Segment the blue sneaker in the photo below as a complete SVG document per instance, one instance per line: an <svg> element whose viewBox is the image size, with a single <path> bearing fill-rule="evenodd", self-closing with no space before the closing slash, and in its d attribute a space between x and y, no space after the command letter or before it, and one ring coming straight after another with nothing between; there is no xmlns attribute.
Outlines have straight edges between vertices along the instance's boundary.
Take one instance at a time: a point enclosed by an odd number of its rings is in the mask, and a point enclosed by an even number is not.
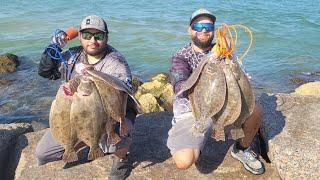
<svg viewBox="0 0 320 180"><path fill-rule="evenodd" d="M245 151L236 148L236 145L234 144L232 149L231 154L233 158L237 159L244 165L245 169L254 174L257 175L263 174L265 171L264 167L262 163L258 158L258 156L254 153L250 147L244 150Z"/></svg>

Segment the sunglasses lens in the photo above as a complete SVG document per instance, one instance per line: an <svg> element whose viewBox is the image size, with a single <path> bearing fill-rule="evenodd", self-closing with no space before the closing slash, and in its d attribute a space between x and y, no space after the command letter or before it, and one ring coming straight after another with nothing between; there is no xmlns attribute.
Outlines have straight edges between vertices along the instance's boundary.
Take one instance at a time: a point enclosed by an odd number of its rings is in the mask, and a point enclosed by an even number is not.
<svg viewBox="0 0 320 180"><path fill-rule="evenodd" d="M95 33L94 36L95 40L103 40L105 35L105 33L99 32L97 33Z"/></svg>
<svg viewBox="0 0 320 180"><path fill-rule="evenodd" d="M82 32L82 38L86 40L90 40L92 37L94 35L89 32Z"/></svg>
<svg viewBox="0 0 320 180"><path fill-rule="evenodd" d="M82 32L82 38L86 40L90 40L93 36L95 40L103 40L105 36L105 33L103 32L92 33L88 32Z"/></svg>
<svg viewBox="0 0 320 180"><path fill-rule="evenodd" d="M192 29L198 32L200 32L204 29L206 29L208 31L213 31L214 29L214 24L212 23L196 23L192 24Z"/></svg>

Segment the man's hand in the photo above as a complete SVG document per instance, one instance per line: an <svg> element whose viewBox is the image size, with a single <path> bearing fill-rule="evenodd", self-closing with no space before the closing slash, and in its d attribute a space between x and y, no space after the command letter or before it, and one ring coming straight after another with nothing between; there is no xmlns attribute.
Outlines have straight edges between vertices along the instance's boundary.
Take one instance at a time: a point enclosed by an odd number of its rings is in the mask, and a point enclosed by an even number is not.
<svg viewBox="0 0 320 180"><path fill-rule="evenodd" d="M88 75L88 72L85 70L90 69L91 66L89 65L87 65L83 63L77 63L75 66L75 71L79 74L84 76Z"/></svg>
<svg viewBox="0 0 320 180"><path fill-rule="evenodd" d="M56 30L54 33L54 34L51 39L51 44L56 44L61 48L63 48L66 44L67 40L67 36L65 32L60 30Z"/></svg>
<svg viewBox="0 0 320 180"><path fill-rule="evenodd" d="M60 87L62 91L65 96L72 96L73 94L70 88L68 83L65 83L60 86Z"/></svg>

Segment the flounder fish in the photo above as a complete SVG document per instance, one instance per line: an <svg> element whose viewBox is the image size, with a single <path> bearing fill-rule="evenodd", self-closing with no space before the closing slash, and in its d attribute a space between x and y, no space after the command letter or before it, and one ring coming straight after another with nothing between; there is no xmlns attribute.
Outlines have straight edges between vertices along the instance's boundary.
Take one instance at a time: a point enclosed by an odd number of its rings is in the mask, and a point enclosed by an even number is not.
<svg viewBox="0 0 320 180"><path fill-rule="evenodd" d="M189 89L189 99L192 109L192 111L196 119L196 123L192 131L195 136L197 136L203 132L205 123L211 117L214 125L212 137L218 140L225 140L225 127L227 126L231 127L231 138L235 139L245 136L241 127L246 118L248 118L253 111L255 104L254 95L248 79L237 61L232 61L228 58L224 60L215 60L213 54L208 54L199 64L187 80L183 84L180 91L176 94L175 98Z"/></svg>
<svg viewBox="0 0 320 180"><path fill-rule="evenodd" d="M207 55L203 60L204 62L195 70L187 81L183 85L182 89L186 90L191 87L189 94L189 100L191 105L192 111L196 119L196 123L192 129L192 133L196 136L200 136L203 135L205 124L208 120L220 111L224 104L226 91L226 86L225 77L222 70L221 66L221 62L213 60L211 56ZM198 78L195 77L198 76Z"/></svg>
<svg viewBox="0 0 320 180"><path fill-rule="evenodd" d="M224 65L223 70L226 80L226 84L227 88L226 97L224 104L221 110L215 115L214 116L216 122L215 123L215 127L213 132L212 137L218 141L221 140L225 141L225 134L224 127L233 124L235 121L239 116L241 112L241 98L240 89L238 85L237 81L233 74L231 70L231 63L233 63L230 59L226 59L225 62L225 67Z"/></svg>
<svg viewBox="0 0 320 180"><path fill-rule="evenodd" d="M248 78L242 69L237 61L234 61L231 65L231 70L234 74L241 92L241 102L242 100L241 107L241 112L237 120L234 122L233 127L231 130L231 138L234 139L245 136L241 127L243 123L252 113L254 109L255 105L255 99L253 91Z"/></svg>
<svg viewBox="0 0 320 180"><path fill-rule="evenodd" d="M80 140L90 146L90 151L87 159L92 160L102 156L104 154L98 146L98 143L102 134L106 132L108 134L107 139L107 144L115 144L121 140L119 136L115 132L114 124L120 121L120 135L125 135L128 127L124 120L128 95L128 93L137 111L138 112L142 112L138 101L133 97L131 89L126 84L114 77L91 69L87 71L89 75L85 76L76 76L68 82L70 88L74 96L65 96L61 89L59 89L56 98L53 102L51 108L49 121L51 130L53 135L61 144L64 148L65 152L62 159L67 162L72 162L78 159L77 155L74 149L74 145Z"/></svg>
<svg viewBox="0 0 320 180"><path fill-rule="evenodd" d="M100 96L98 91L95 85L92 81L85 77L81 77L80 76L81 80L76 92L73 94L71 107L70 110L70 115L71 125L75 128L78 139L82 141L90 147L90 150L88 156L88 160L93 160L104 155L98 144L101 136L104 131L107 115L104 110Z"/></svg>
<svg viewBox="0 0 320 180"><path fill-rule="evenodd" d="M102 100L104 108L106 112L110 117L112 121L108 121L106 128L109 136L111 129L114 129L115 124L118 122L120 123L120 136L125 136L128 131L128 126L125 120L126 110L128 95L134 100L136 109L141 112L141 109L137 100L133 97L131 89L122 81L108 74L103 73L93 70L88 70L89 77L95 84L98 90ZM111 140L108 135L108 142L113 143ZM117 134L111 133L112 136L116 136Z"/></svg>
<svg viewBox="0 0 320 180"><path fill-rule="evenodd" d="M76 153L74 149L74 145L76 144L77 140L76 132L70 121L70 110L72 102L72 99L64 94L62 88L60 88L57 93L56 96L55 100L53 100L50 111L49 118L49 123L51 131L52 134L55 139L64 147L65 151L62 157L63 160L67 162L72 162L78 160L77 154Z"/></svg>

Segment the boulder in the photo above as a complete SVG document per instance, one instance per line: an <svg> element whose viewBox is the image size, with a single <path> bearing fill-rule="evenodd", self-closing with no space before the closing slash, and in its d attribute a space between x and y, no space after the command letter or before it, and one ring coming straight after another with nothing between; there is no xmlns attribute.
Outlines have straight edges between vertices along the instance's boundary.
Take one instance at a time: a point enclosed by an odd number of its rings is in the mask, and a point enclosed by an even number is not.
<svg viewBox="0 0 320 180"><path fill-rule="evenodd" d="M26 123L13 123L11 124L0 124L0 179L4 178L6 172L10 170L7 169L8 157L9 157L18 138L21 134L32 131L32 128L30 124Z"/></svg>
<svg viewBox="0 0 320 180"><path fill-rule="evenodd" d="M146 105L148 104L152 104L153 108L152 108L145 106L148 109L147 112L157 112L165 110L166 111L172 111L172 101L173 93L174 95L172 84L168 83L169 79L169 76L165 73L159 73L151 77L149 81L142 84L138 87L138 89L134 95L136 99L140 100L143 96L144 99L142 100ZM152 98L152 102L146 102L147 98L151 100ZM151 95L142 96L146 94L150 94L154 97L149 96Z"/></svg>
<svg viewBox="0 0 320 180"><path fill-rule="evenodd" d="M300 86L295 90L294 94L309 95L320 95L320 81L316 81L318 82L310 82L306 84L304 84Z"/></svg>
<svg viewBox="0 0 320 180"><path fill-rule="evenodd" d="M150 81L157 81L161 82L165 84L169 82L169 75L167 73L161 72L163 73L158 73L154 75L150 78Z"/></svg>
<svg viewBox="0 0 320 180"><path fill-rule="evenodd" d="M140 78L136 76L134 76L132 80L132 84L134 92L136 92L137 91L139 86L144 83L140 80Z"/></svg>
<svg viewBox="0 0 320 180"><path fill-rule="evenodd" d="M320 128L319 124L320 104L320 96L306 96L294 94L263 94L259 100L264 109L263 120L261 131L263 137L267 143L268 155L271 161L276 167L282 179L320 179L320 156L319 152L320 146Z"/></svg>
<svg viewBox="0 0 320 180"><path fill-rule="evenodd" d="M162 92L159 97L160 106L164 108L167 111L172 111L172 107L173 103L172 100L174 99L172 99L174 94L172 85L169 83L167 83L163 88Z"/></svg>
<svg viewBox="0 0 320 180"><path fill-rule="evenodd" d="M15 71L17 66L20 64L18 58L19 57L13 54L7 53L5 54L1 54L0 57L0 73L11 72Z"/></svg>
<svg viewBox="0 0 320 180"><path fill-rule="evenodd" d="M159 113L150 113L141 115L136 119L135 128L132 135L133 143L130 148L130 153L129 157L134 163L134 168L129 178L133 180L148 179L280 179L274 167L270 164L265 164L267 170L263 175L257 176L251 174L244 169L241 163L231 157L229 151L233 141L221 142L217 142L212 139L208 140L205 148L198 163L187 170L181 170L177 169L171 157L169 150L166 145L168 136L168 132L171 127L172 114L168 112L161 112ZM20 159L16 158L17 164L15 179L62 179L107 179L111 166L111 160L109 155L90 162L86 161L81 155L87 153L87 151L80 152L81 156L80 161L72 164L66 165L61 161L51 162L39 167L35 158L34 153L37 143L45 131L40 131L33 133L29 133L21 136L15 150L15 157L22 157Z"/></svg>
<svg viewBox="0 0 320 180"><path fill-rule="evenodd" d="M141 92L144 94L146 93L150 93L154 96L158 98L161 95L163 87L165 84L159 81L155 80L155 81L146 82L144 83L139 87Z"/></svg>
<svg viewBox="0 0 320 180"><path fill-rule="evenodd" d="M148 93L141 95L139 99L138 100L143 111L145 113L153 112L157 112L164 111L164 109L158 104L157 100L152 94Z"/></svg>

